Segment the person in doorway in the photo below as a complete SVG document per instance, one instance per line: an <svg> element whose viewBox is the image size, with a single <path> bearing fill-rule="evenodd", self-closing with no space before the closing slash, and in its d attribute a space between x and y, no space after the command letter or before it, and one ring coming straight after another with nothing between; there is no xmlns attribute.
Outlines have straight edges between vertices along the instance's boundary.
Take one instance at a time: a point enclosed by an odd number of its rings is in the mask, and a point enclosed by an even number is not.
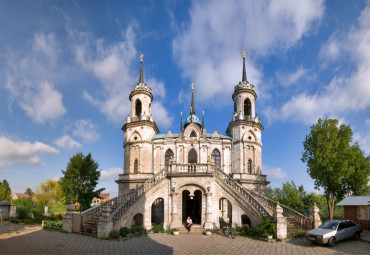
<svg viewBox="0 0 370 255"><path fill-rule="evenodd" d="M189 215L187 218L186 225L186 229L188 230L188 234L190 232L192 224L192 220Z"/></svg>

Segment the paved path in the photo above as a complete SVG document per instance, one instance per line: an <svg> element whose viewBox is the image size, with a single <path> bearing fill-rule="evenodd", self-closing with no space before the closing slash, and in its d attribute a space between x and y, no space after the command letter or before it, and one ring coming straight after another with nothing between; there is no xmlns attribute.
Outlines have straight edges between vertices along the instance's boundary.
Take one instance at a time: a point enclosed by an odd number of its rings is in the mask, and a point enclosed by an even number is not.
<svg viewBox="0 0 370 255"><path fill-rule="evenodd" d="M348 241L337 243L334 248L330 248L320 245L314 245L304 239L298 239L287 241L273 243L269 243L244 237L236 237L234 240L226 237L214 235L210 236L186 234L177 236L162 234L155 234L144 237L134 238L125 241L107 240L102 240L90 237L53 231L42 230L40 226L15 225L8 222L0 222L0 254L193 254L292 254L305 254L309 255L314 254L370 254L370 243L363 241Z"/></svg>

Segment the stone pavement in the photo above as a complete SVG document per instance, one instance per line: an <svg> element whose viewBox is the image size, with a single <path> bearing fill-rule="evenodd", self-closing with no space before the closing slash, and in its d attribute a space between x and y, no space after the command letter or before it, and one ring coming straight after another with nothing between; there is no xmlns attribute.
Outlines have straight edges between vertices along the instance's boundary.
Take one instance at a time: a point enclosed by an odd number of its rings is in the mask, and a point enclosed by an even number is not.
<svg viewBox="0 0 370 255"><path fill-rule="evenodd" d="M327 254L370 254L370 242L349 240L344 242L337 243L335 247L331 248L321 245L314 245L304 239L298 239L272 243L261 241L239 236L234 239L222 236L214 235L210 236L187 234L176 236L164 234L155 234L144 237L134 238L125 241L109 240L103 240L76 234L68 234L56 231L42 230L40 226L15 225L8 222L0 222L0 254L193 254L289 254L318 254L322 255Z"/></svg>

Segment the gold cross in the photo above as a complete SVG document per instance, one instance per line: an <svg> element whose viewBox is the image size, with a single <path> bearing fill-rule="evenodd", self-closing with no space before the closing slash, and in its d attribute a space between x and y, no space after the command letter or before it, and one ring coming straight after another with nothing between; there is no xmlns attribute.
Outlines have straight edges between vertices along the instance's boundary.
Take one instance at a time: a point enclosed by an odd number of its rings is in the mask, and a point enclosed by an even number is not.
<svg viewBox="0 0 370 255"><path fill-rule="evenodd" d="M194 83L190 84L192 85L192 93L194 90Z"/></svg>
<svg viewBox="0 0 370 255"><path fill-rule="evenodd" d="M247 52L244 50L241 52L243 55L243 59L245 59L245 56Z"/></svg>
<svg viewBox="0 0 370 255"><path fill-rule="evenodd" d="M143 62L142 57L143 59L144 54L141 54L140 57L140 61Z"/></svg>

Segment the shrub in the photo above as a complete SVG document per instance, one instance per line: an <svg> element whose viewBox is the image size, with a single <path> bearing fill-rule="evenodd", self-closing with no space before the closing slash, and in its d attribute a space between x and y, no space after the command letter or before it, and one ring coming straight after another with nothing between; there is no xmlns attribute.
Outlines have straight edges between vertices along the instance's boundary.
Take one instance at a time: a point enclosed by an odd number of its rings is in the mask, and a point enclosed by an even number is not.
<svg viewBox="0 0 370 255"><path fill-rule="evenodd" d="M130 229L129 229L126 227L121 227L119 231L119 235L122 237L127 237L127 234L130 233Z"/></svg>
<svg viewBox="0 0 370 255"><path fill-rule="evenodd" d="M163 226L158 224L157 224L153 225L153 226L151 230L152 231L155 233L163 233L165 232Z"/></svg>
<svg viewBox="0 0 370 255"><path fill-rule="evenodd" d="M257 227L258 232L258 236L261 238L265 238L270 235L273 236L276 231L276 226L275 222L274 222L270 219L272 218L264 217L261 222Z"/></svg>
<svg viewBox="0 0 370 255"><path fill-rule="evenodd" d="M20 219L24 219L29 218L30 210L30 208L25 206L17 206L16 209L17 215L18 213L18 218Z"/></svg>
<svg viewBox="0 0 370 255"><path fill-rule="evenodd" d="M111 237L109 238L118 239L120 235L120 232L118 230L114 229L112 230L111 231L109 235Z"/></svg>

